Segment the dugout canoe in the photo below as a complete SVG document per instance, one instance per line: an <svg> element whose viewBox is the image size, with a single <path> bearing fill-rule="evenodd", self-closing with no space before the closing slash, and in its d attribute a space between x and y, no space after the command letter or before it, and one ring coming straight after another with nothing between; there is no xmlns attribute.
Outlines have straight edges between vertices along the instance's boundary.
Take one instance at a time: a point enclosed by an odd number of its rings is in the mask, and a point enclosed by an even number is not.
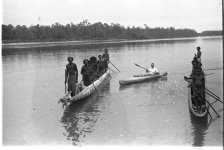
<svg viewBox="0 0 224 150"><path fill-rule="evenodd" d="M196 117L201 118L207 117L208 113L209 106L207 102L206 103L205 99L208 100L209 100L209 96L205 93L205 80L203 83L203 88L201 90L201 97L195 98L194 99L193 94L195 91L193 87L191 82L193 81L186 79L185 79L188 83L188 102L189 110L192 115ZM201 103L200 105L196 103Z"/></svg>
<svg viewBox="0 0 224 150"><path fill-rule="evenodd" d="M101 88L107 83L110 79L111 78L109 68L103 75L91 84L83 89L81 92L72 97L71 97L70 93L68 93L62 97L59 101L66 105L68 104L66 103L69 103L81 100L89 96Z"/></svg>
<svg viewBox="0 0 224 150"><path fill-rule="evenodd" d="M119 84L122 85L124 85L136 83L147 81L155 80L161 78L161 77L165 77L167 76L167 72L164 73L156 75L145 75L147 74L139 75L133 75L135 76L128 78L130 79L123 80L119 80Z"/></svg>

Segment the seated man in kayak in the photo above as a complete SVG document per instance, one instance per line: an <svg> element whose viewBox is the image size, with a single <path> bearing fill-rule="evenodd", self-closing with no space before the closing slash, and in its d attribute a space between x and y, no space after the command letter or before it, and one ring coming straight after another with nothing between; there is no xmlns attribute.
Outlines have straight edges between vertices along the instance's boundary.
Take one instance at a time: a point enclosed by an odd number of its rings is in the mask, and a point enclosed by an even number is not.
<svg viewBox="0 0 224 150"><path fill-rule="evenodd" d="M150 69L146 69L146 72L152 75L158 75L159 74L158 69L154 67L154 62L153 64L152 62L151 67Z"/></svg>

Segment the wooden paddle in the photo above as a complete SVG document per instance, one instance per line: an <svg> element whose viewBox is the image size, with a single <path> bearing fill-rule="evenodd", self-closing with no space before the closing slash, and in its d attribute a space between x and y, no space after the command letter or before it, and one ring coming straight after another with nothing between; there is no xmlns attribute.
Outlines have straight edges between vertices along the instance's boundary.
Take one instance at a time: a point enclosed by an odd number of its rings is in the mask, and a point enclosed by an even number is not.
<svg viewBox="0 0 224 150"><path fill-rule="evenodd" d="M120 72L120 71L109 59L108 61Z"/></svg>
<svg viewBox="0 0 224 150"><path fill-rule="evenodd" d="M110 74L107 73L107 70L105 73L107 74L112 78Z"/></svg>
<svg viewBox="0 0 224 150"><path fill-rule="evenodd" d="M66 93L66 81L65 83L65 95Z"/></svg>
<svg viewBox="0 0 224 150"><path fill-rule="evenodd" d="M219 70L224 68L212 68L210 69L206 69L203 71L214 70Z"/></svg>
<svg viewBox="0 0 224 150"><path fill-rule="evenodd" d="M222 103L224 102L220 100L220 98L209 90L205 88L206 91L205 92L212 97L217 101L221 102Z"/></svg>
<svg viewBox="0 0 224 150"><path fill-rule="evenodd" d="M190 79L194 79L189 77L184 76L184 77L185 80ZM208 73L210 74L206 74L203 76L211 75L212 74L216 74L214 73Z"/></svg>
<svg viewBox="0 0 224 150"><path fill-rule="evenodd" d="M210 103L210 102L203 97L199 95L199 97L200 97L207 102L216 114L219 118L220 116L214 108Z"/></svg>
<svg viewBox="0 0 224 150"><path fill-rule="evenodd" d="M216 74L214 73L208 73L210 74L205 74L205 76L213 74Z"/></svg>
<svg viewBox="0 0 224 150"><path fill-rule="evenodd" d="M207 106L205 104L205 107L211 119L212 119L212 117Z"/></svg>
<svg viewBox="0 0 224 150"><path fill-rule="evenodd" d="M219 70L224 68L219 67L221 68L216 68L204 69L203 71L215 70ZM192 72L193 71L188 71L186 72L177 72L173 74L184 74ZM212 74L214 74L213 72ZM209 73L209 75L210 75L210 74Z"/></svg>
<svg viewBox="0 0 224 150"><path fill-rule="evenodd" d="M216 99L220 99L218 96L206 88L205 89L205 90L212 94L212 95L216 97Z"/></svg>
<svg viewBox="0 0 224 150"><path fill-rule="evenodd" d="M66 84L68 76L67 69L65 69L65 83L64 81L65 85L65 95L66 93Z"/></svg>
<svg viewBox="0 0 224 150"><path fill-rule="evenodd" d="M116 72L114 70L109 67L108 68L114 72Z"/></svg>

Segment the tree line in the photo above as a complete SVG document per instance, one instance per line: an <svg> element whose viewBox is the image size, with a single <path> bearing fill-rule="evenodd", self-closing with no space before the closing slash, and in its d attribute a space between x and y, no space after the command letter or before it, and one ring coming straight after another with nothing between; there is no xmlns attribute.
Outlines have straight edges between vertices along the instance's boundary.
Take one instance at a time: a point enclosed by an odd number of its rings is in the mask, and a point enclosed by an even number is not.
<svg viewBox="0 0 224 150"><path fill-rule="evenodd" d="M202 31L204 32L200 33L200 36L221 36L222 35L222 31Z"/></svg>
<svg viewBox="0 0 224 150"><path fill-rule="evenodd" d="M49 26L45 25L32 25L28 27L24 25L20 25L14 26L10 24L8 25L2 25L2 40L4 44L4 42L35 41L50 41L73 40L77 40L98 39L148 39L169 38L192 37L198 36L199 35L195 30L191 29L176 29L172 27L166 28L161 27L151 28L145 24L144 27L125 27L117 23L116 24L112 23L110 25L106 23L99 22L91 24L88 20L85 20L77 24L70 23L66 25L62 25L58 23L53 24Z"/></svg>

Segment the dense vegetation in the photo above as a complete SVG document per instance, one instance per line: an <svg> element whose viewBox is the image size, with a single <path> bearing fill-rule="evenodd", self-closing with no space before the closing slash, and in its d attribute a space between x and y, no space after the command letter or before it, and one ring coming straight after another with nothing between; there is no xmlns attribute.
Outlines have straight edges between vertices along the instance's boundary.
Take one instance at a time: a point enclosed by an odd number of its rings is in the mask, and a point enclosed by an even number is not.
<svg viewBox="0 0 224 150"><path fill-rule="evenodd" d="M172 27L168 28L156 27L158 28L150 28L146 24L144 28L138 27L125 27L119 24L113 24L109 25L105 23L98 22L98 23L91 24L88 20L83 20L85 21L78 23L80 24L76 24L70 23L72 24L63 25L56 23L50 26L39 25L39 24L28 27L24 25L19 25L15 26L9 25L2 25L2 41L5 42L33 41L51 41L70 40L74 40L97 39L147 39L168 38L191 37L199 36L195 30L189 29L176 29Z"/></svg>
<svg viewBox="0 0 224 150"><path fill-rule="evenodd" d="M204 32L200 33L200 36L221 36L222 35L222 31L202 31Z"/></svg>

